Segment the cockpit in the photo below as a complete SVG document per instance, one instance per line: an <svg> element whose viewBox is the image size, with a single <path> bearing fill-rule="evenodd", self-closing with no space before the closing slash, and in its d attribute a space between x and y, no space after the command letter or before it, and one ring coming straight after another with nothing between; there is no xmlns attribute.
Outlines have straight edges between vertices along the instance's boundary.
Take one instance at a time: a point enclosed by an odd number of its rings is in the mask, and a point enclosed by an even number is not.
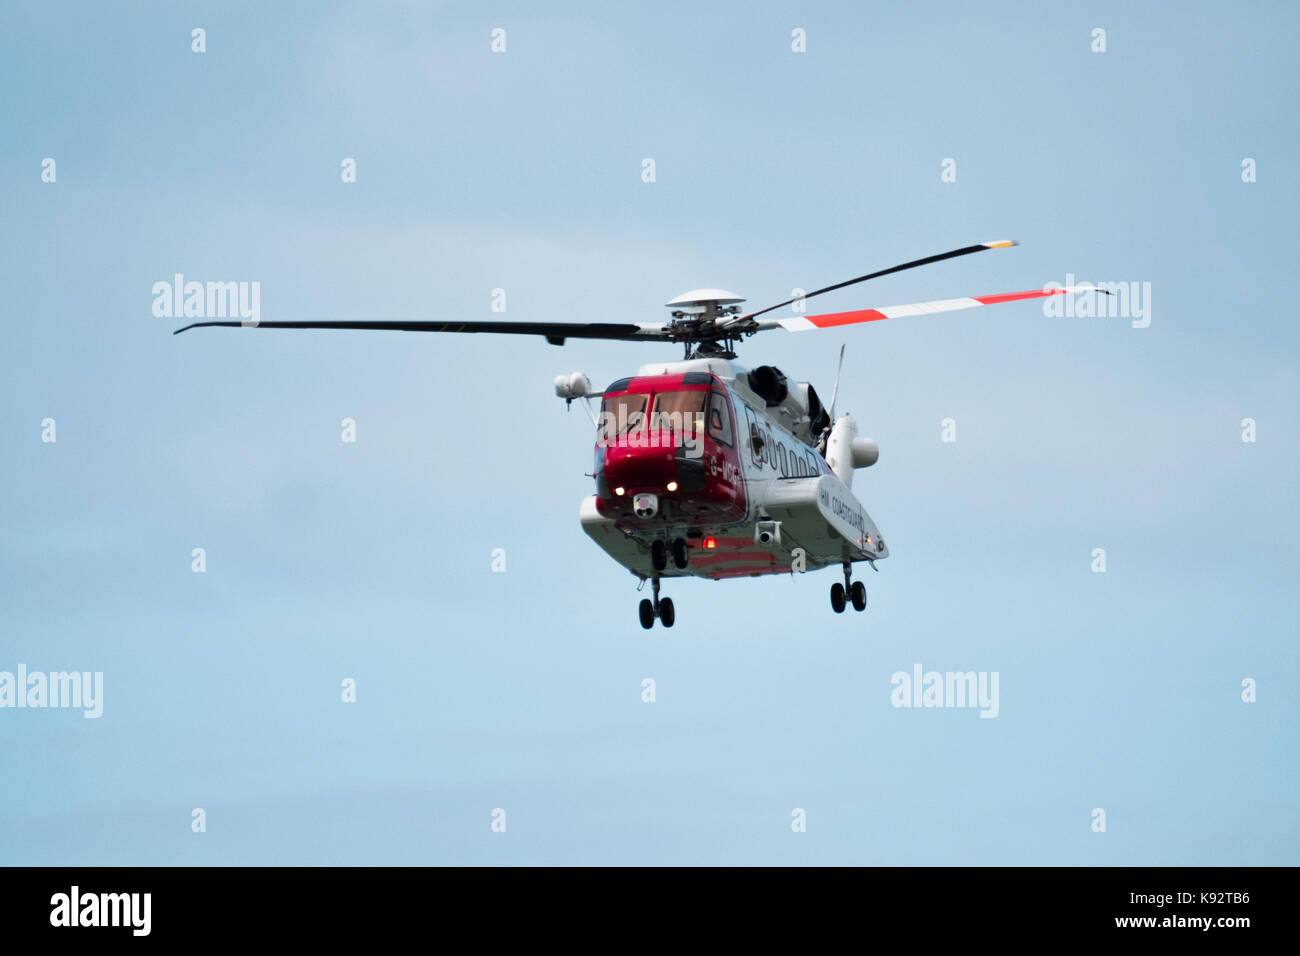
<svg viewBox="0 0 1300 956"><path fill-rule="evenodd" d="M667 517L675 521L705 523L740 520L746 512L738 438L731 399L726 385L715 376L705 373L643 375L614 382L604 392L598 426L594 472L600 514L636 522Z"/></svg>
<svg viewBox="0 0 1300 956"><path fill-rule="evenodd" d="M607 443L648 433L653 435L667 433L687 439L697 439L705 434L729 446L734 442L729 402L722 393L708 389L670 389L651 394L631 392L606 396L603 401L598 429L598 440Z"/></svg>

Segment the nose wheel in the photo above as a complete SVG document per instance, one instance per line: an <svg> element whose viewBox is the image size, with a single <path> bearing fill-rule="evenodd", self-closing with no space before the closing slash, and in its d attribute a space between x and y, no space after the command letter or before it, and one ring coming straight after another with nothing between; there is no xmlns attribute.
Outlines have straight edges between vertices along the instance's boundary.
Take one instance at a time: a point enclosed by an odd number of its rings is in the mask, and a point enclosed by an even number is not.
<svg viewBox="0 0 1300 956"><path fill-rule="evenodd" d="M659 578L652 578L653 599L642 599L639 604L638 613L641 626L647 630L652 628L656 617L665 628L671 628L675 622L675 608L671 598L665 597L661 599L659 595Z"/></svg>
<svg viewBox="0 0 1300 956"><path fill-rule="evenodd" d="M865 585L860 581L851 581L851 564L846 562L844 566L844 574L845 580L843 584L837 582L831 586L830 598L833 611L838 614L843 612L850 602L855 610L860 612L865 610L867 606L867 597Z"/></svg>

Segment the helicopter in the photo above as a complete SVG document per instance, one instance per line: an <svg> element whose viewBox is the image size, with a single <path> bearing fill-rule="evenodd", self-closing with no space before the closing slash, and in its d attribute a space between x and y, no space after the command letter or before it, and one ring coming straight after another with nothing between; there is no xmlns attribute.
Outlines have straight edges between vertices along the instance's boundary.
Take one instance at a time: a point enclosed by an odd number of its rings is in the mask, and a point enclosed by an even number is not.
<svg viewBox="0 0 1300 956"><path fill-rule="evenodd" d="M966 246L846 280L755 311L741 312L744 298L722 289L696 289L669 300L670 321L636 323L293 320L289 321L202 321L175 330L174 335L200 326L538 335L557 347L570 338L682 344L683 360L648 364L598 390L580 371L555 378L555 393L566 402L600 400L593 468L595 491L580 503L580 526L606 554L639 579L638 591L649 581L653 595L638 602L638 619L643 628L674 626L674 601L660 594L663 579L691 576L717 580L841 567L844 578L829 587L832 611L866 611L867 595L863 580L853 580L853 566L887 559L890 550L864 506L851 490L855 471L878 462L878 443L860 435L852 414L836 415L839 371L828 409L809 382L793 382L776 366L743 367L735 363L737 346L750 336L773 329L800 332L1075 293L1086 287L1057 287L824 314L802 314L807 299L911 268L1018 244L1005 239ZM789 306L793 315L763 318Z"/></svg>

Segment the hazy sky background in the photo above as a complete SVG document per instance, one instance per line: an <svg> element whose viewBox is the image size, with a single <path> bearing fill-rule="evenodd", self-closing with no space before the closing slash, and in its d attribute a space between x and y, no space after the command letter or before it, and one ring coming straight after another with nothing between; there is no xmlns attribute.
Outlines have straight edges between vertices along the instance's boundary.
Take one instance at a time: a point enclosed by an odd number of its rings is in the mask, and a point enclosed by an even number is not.
<svg viewBox="0 0 1300 956"><path fill-rule="evenodd" d="M9 309L0 361L0 452L6 504L0 531L0 669L104 671L104 712L0 710L0 863L453 863L1297 864L1297 752L1297 321L1297 9L1293 3L876 5L853 4L28 4L0 10L0 272ZM677 347L399 334L195 330L151 315L152 283L172 278L260 281L263 318L490 318L491 289L505 287L512 320L657 321L680 291L720 285L761 304L905 260L1004 236L1023 245L895 276L818 299L827 311L1036 288L1055 280L1151 282L1153 320L1048 318L1035 302L800 336L773 331L744 344L742 363L775 363L829 395L839 345L848 344L840 403L883 450L854 486L890 545L864 614L833 615L826 594L837 572L765 580L670 582L677 627L640 629L635 582L579 530L578 503L592 491L590 421L552 396L553 376L582 369L600 386ZM928 669L1000 672L1000 715L890 707L891 673ZM507 54L489 52L491 28L507 29ZM342 158L357 159L358 183L340 183ZM193 547L207 549L207 574L190 573ZM1258 161L1258 183L1241 182L1242 157ZM207 53L189 51L194 26L207 29ZM340 442L342 418L357 420L357 444ZM1090 52L1092 28L1107 29L1107 53ZM57 159L57 183L40 182L42 158ZM1241 442L1242 418L1258 421L1258 443ZM358 703L340 702L342 679L357 680ZM957 159L957 183L939 181L943 158ZM1258 681L1258 703L1240 701L1242 679ZM57 444L41 443L44 417L57 419ZM790 52L793 28L807 30L807 53ZM506 834L489 831L495 807L508 811ZM207 811L207 833L191 833L192 808ZM641 702L642 678L656 679L658 702ZM790 832L794 807L807 810L807 833ZM1106 834L1089 828L1095 806L1108 811ZM657 160L657 182L641 182L642 158ZM1106 548L1108 572L1091 573L1095 547ZM946 417L957 420L957 443L939 441Z"/></svg>

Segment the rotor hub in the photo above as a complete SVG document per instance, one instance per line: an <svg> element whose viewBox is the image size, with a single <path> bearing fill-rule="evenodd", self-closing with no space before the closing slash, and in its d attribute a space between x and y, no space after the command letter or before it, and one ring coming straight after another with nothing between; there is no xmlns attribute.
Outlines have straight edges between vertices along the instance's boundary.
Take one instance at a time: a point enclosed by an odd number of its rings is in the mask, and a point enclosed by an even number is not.
<svg viewBox="0 0 1300 956"><path fill-rule="evenodd" d="M735 358L733 343L738 336L738 330L727 326L726 321L740 314L740 304L746 300L732 292L720 289L699 289L686 292L665 303L670 310L673 319L665 330L670 339L685 343L685 358L706 357Z"/></svg>

